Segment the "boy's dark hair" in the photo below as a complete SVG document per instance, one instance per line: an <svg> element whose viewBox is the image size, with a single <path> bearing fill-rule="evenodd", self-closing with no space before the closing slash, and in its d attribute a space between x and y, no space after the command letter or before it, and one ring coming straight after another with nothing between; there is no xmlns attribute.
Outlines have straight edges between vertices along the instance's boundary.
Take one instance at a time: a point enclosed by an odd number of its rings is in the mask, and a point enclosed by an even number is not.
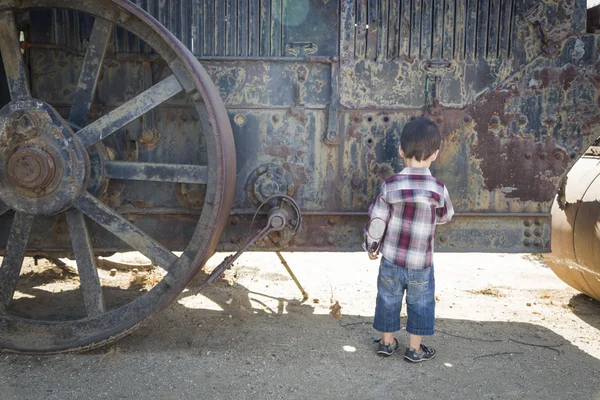
<svg viewBox="0 0 600 400"><path fill-rule="evenodd" d="M419 117L409 121L404 127L400 139L400 144L406 158L413 158L419 161L425 160L431 156L435 151L439 149L441 141L441 137L438 125L433 121L425 117Z"/></svg>

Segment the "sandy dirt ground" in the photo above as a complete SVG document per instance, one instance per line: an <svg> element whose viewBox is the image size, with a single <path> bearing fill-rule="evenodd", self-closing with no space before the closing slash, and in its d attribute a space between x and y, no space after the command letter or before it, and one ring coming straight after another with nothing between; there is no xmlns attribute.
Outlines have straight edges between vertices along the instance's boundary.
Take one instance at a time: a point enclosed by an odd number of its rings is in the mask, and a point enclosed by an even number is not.
<svg viewBox="0 0 600 400"><path fill-rule="evenodd" d="M600 400L600 303L580 294L557 279L540 258L530 255L436 254L437 334L424 342L439 351L435 360L415 365L403 361L401 352L385 359L374 355L376 334L371 326L375 301L378 264L359 253L297 253L283 254L310 296L305 301L274 253L246 253L226 275L201 294L194 294L200 282L193 281L173 305L148 321L133 334L112 345L87 353L39 357L0 354L0 399L352 399L415 399L579 399ZM226 254L216 254L208 265L209 270L220 262ZM406 331L398 332L400 342L406 343ZM131 285L130 291L140 290L140 286ZM66 278L63 285L74 285Z"/></svg>

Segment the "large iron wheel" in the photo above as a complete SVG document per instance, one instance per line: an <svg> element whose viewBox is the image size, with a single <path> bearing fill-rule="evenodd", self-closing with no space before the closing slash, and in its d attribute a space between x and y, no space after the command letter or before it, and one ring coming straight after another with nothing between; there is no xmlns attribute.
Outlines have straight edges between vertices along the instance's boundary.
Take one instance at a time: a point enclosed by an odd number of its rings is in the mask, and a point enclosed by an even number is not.
<svg viewBox="0 0 600 400"><path fill-rule="evenodd" d="M127 334L148 317L173 301L213 253L228 217L232 202L235 182L235 152L229 119L218 92L198 60L165 28L144 11L125 0L21 0L0 2L0 48L12 101L0 111L0 214L15 212L0 269L0 348L15 352L48 353L87 349L100 346ZM96 17L68 119L62 118L51 106L40 100L32 98L15 19L18 14L41 8L52 8L76 10ZM10 307L26 253L34 218L65 213L87 316L73 320L37 320L11 314ZM94 167L89 157L102 141L130 122L183 91L211 128L205 135L208 165L157 164L103 160L102 168ZM100 200L90 189L90 181L112 178L201 184L206 186L205 200L194 235L182 255L176 255ZM113 26L121 26L144 41L169 65L172 75L87 126L86 122ZM107 310L84 215L98 224L167 271L166 275L150 290L130 302L112 310Z"/></svg>

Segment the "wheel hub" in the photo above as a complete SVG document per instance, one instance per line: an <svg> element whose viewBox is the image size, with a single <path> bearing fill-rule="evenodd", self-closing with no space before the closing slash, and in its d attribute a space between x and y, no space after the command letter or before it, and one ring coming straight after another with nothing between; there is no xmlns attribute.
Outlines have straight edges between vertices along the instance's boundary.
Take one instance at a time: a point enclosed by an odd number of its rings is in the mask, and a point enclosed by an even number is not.
<svg viewBox="0 0 600 400"><path fill-rule="evenodd" d="M8 159L6 168L9 182L22 189L34 190L36 189L40 190L46 188L55 176L55 163L51 155L40 147L21 147Z"/></svg>
<svg viewBox="0 0 600 400"><path fill-rule="evenodd" d="M87 153L77 141L73 132L68 125L52 107L42 101L30 99L15 101L5 106L0 112L0 199L12 209L35 215L53 215L70 208L85 187L85 182L90 163Z"/></svg>

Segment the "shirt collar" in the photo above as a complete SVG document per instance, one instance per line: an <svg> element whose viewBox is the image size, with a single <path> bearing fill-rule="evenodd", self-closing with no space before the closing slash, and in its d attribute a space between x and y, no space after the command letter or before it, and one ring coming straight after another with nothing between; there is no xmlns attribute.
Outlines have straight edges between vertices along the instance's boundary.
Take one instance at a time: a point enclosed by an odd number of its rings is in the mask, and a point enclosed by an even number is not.
<svg viewBox="0 0 600 400"><path fill-rule="evenodd" d="M400 174L409 175L426 175L431 176L431 172L430 172L429 168L415 168L405 167L400 173Z"/></svg>

